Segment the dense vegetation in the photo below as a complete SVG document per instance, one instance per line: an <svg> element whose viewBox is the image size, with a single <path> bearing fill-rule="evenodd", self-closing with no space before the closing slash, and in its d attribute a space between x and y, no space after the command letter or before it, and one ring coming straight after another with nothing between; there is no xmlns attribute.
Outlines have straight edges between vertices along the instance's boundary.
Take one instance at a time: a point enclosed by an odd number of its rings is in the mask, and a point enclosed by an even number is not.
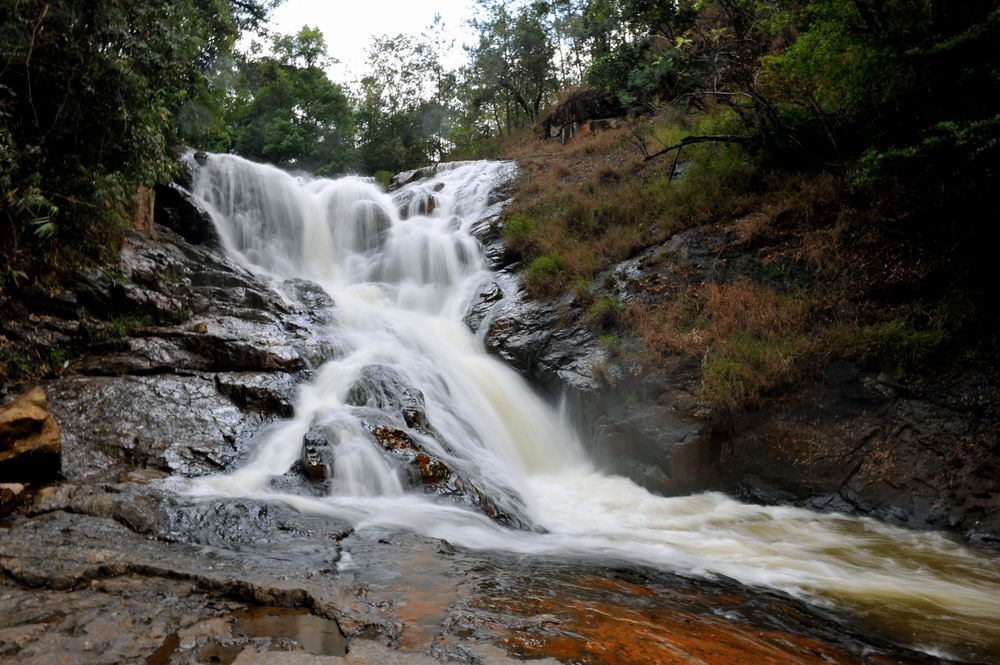
<svg viewBox="0 0 1000 665"><path fill-rule="evenodd" d="M525 260L527 285L537 295L584 292L593 275L686 227L739 218L746 239L764 237L782 223L809 240L810 269L855 271L842 286L879 299L874 318L858 298L829 307L830 292L791 292L785 278L740 286L745 302L784 302L792 312L741 323L730 314L731 291L689 293L684 303L630 313L599 297L593 317L610 345L619 333L643 337L647 352L686 350L706 356L706 377L735 376L772 358L783 376L794 372L789 356L822 356L845 317L870 340L869 349L895 348L922 362L944 344L967 349L995 337L995 313L988 306L988 260L996 231L987 212L1000 156L1000 55L1000 9L993 0L952 3L921 0L574 0L524 1L478 0L466 66L450 71L442 63L451 44L440 21L419 35L378 36L370 45L367 68L354 83L332 82L326 74L330 59L321 32L307 26L294 35L269 35L264 27L275 0L11 0L0 7L0 204L5 229L0 244L3 289L53 274L58 268L114 255L123 229L150 186L175 177L180 146L225 151L323 174L362 172L380 177L438 159L501 155L523 157L530 176L506 220L507 243ZM555 103L571 101L584 88L629 116L622 128L574 145L541 147L532 132ZM736 404L768 387L756 384L716 400ZM684 330L721 320L716 332L685 337ZM835 311L819 331L810 311ZM532 168L535 153L552 153L555 159ZM966 303L957 319L949 302Z"/></svg>

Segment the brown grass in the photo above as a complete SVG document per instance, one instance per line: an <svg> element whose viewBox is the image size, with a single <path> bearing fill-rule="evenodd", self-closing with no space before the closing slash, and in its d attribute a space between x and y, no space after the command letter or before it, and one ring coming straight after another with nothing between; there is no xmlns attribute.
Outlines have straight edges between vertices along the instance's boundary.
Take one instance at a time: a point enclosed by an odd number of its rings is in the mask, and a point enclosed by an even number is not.
<svg viewBox="0 0 1000 665"><path fill-rule="evenodd" d="M809 335L815 323L816 301L802 294L780 292L770 287L742 279L729 283L710 283L680 291L673 301L654 305L631 305L625 312L626 322L642 341L647 354L660 359L678 355L702 357L702 376L701 397L708 405L733 409L758 403L767 392L793 379L802 368L802 361L818 348Z"/></svg>
<svg viewBox="0 0 1000 665"><path fill-rule="evenodd" d="M634 143L636 126L631 125L576 138L564 145L554 141L531 140L511 149L510 156L520 159L521 177L514 202L505 212L507 248L529 264L540 258L557 260L561 267L559 274L546 273L545 279L529 278L529 291L536 296L554 295L653 244L662 242L677 230L739 213L752 203L742 194L753 171L738 147L709 144L688 150L684 159L691 160L683 178L670 179L672 161L667 159L644 162Z"/></svg>
<svg viewBox="0 0 1000 665"><path fill-rule="evenodd" d="M771 288L742 279L728 284L710 283L679 292L673 301L651 305L635 304L626 308L626 319L643 342L647 349L661 356L680 355L703 355L713 346L737 331L763 338L804 334L808 327L816 304L804 295L780 293Z"/></svg>

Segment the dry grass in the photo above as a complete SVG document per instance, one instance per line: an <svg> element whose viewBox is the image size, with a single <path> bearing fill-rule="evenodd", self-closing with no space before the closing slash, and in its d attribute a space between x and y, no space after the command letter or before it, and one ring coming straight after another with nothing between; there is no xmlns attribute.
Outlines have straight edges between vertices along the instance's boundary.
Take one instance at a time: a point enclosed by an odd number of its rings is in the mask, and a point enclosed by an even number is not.
<svg viewBox="0 0 1000 665"><path fill-rule="evenodd" d="M709 405L734 409L758 403L766 393L793 379L801 367L803 359L816 350L810 335L817 303L802 294L786 293L744 280L723 284L711 283L681 291L673 301L650 306L633 305L626 309L625 317L630 327L642 341L647 352L657 359L678 355L702 357L702 378L701 397Z"/></svg>
<svg viewBox="0 0 1000 665"><path fill-rule="evenodd" d="M654 305L632 305L626 309L626 319L644 343L647 349L660 356L679 355L702 355L722 340L736 332L742 332L763 338L804 333L808 326L816 303L802 295L781 293L769 287L740 280L726 284L711 283L679 292L673 301Z"/></svg>
<svg viewBox="0 0 1000 665"><path fill-rule="evenodd" d="M530 265L541 258L545 267L559 266L559 270L533 271L534 277L528 280L528 289L536 296L554 295L645 248L664 240L677 230L738 213L749 205L742 193L755 174L738 146L708 144L689 149L685 156L689 161L683 178L670 179L671 161L666 159L645 163L634 144L636 126L628 126L577 138L567 143L533 141L522 144L509 153L521 163L521 178L515 200L505 213L505 238L508 248Z"/></svg>

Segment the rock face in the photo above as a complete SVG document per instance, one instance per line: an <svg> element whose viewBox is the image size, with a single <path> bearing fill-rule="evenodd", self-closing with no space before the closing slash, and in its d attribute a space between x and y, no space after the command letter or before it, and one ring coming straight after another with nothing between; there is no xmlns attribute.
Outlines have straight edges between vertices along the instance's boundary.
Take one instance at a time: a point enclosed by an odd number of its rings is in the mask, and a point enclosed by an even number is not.
<svg viewBox="0 0 1000 665"><path fill-rule="evenodd" d="M969 373L946 377L935 402L910 393L884 376L863 372L849 363L835 362L826 369L824 376L797 399L764 418L756 416L734 424L734 434L719 447L719 465L730 483L749 496L804 498L815 508L874 515L885 520L906 524L956 530L975 541L1000 545L1000 430L996 410L997 387L985 376Z"/></svg>
<svg viewBox="0 0 1000 665"><path fill-rule="evenodd" d="M201 475L231 468L245 456L255 435L265 433L269 422L291 415L296 386L334 352L324 336L314 332L325 325L335 305L318 286L295 283L277 285L286 295L206 245L193 245L162 225L156 241L138 234L128 236L118 265L103 270L83 271L67 277L65 290L33 294L22 304L5 303L12 315L4 321L2 334L12 339L58 349L65 360L46 384L51 412L63 429L63 473L69 478L106 478L136 467L172 474ZM40 428L34 440L49 442L55 424L43 427L44 395L29 406Z"/></svg>
<svg viewBox="0 0 1000 665"><path fill-rule="evenodd" d="M158 185L155 190L154 220L156 224L169 228L193 244L206 244L218 247L219 238L208 212L189 192L175 183L167 185Z"/></svg>
<svg viewBox="0 0 1000 665"><path fill-rule="evenodd" d="M35 387L8 405L0 408L0 481L23 481L48 480L57 477L60 471L62 450L59 427L48 409L45 392L39 387Z"/></svg>

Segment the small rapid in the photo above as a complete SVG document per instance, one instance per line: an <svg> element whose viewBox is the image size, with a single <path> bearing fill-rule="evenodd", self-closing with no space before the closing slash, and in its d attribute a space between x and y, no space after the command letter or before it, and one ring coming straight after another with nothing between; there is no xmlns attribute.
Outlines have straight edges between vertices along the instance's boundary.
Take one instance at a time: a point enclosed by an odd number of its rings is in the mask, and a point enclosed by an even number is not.
<svg viewBox="0 0 1000 665"><path fill-rule="evenodd" d="M229 155L212 155L195 169L194 192L210 212L229 255L274 282L303 278L320 284L336 303L333 319L325 333L336 352L299 391L294 416L263 435L247 464L229 474L190 481L188 492L205 496L249 497L282 502L304 512L345 519L358 527L407 529L472 549L647 565L684 574L727 577L852 610L898 640L920 648L971 657L1000 658L1000 567L994 559L938 533L904 530L875 521L788 507L743 504L717 492L670 499L654 495L627 479L603 473L592 464L573 429L511 369L489 354L462 320L476 295L492 278L473 226L498 209L489 196L500 180L511 177L514 166L500 161L441 164L433 176L388 195L368 179L349 177L331 180L296 175ZM386 366L422 393L434 436L413 433L423 448L474 482L500 509L535 530L509 529L468 506L427 495L409 487L396 461L374 442L362 422L365 408L351 404L347 394L369 366ZM331 484L324 497L278 491L273 480L287 473L299 458L304 436L317 421L336 433Z"/></svg>

